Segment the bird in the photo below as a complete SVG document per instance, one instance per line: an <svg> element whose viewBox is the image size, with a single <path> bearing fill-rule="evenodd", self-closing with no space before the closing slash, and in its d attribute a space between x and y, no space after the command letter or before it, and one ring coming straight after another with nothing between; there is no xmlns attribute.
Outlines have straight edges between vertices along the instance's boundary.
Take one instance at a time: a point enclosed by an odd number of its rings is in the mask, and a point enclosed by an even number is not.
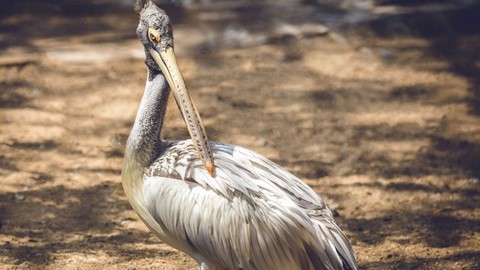
<svg viewBox="0 0 480 270"><path fill-rule="evenodd" d="M332 212L321 198L306 184L285 169L257 153L242 147L218 142L210 142L200 116L189 94L175 57L172 24L166 13L150 0L138 0L136 4L140 19L136 33L145 50L147 73L146 86L126 145L122 173L122 184L126 195L133 209L144 223L160 240L194 259L201 270L228 269L358 269L357 262L352 246L333 218ZM168 141L162 139L161 133L170 92L174 97L190 135L190 139L181 141Z"/></svg>

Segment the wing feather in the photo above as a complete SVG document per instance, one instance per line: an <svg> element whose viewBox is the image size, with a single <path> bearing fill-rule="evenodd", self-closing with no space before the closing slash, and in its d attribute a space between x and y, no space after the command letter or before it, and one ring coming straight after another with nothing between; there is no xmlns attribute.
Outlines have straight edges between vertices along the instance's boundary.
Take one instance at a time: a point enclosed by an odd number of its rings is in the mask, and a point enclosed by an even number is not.
<svg viewBox="0 0 480 270"><path fill-rule="evenodd" d="M260 155L241 147L217 143L211 143L216 167L216 174L213 178L203 167L190 140L173 143L164 153L145 173L144 184L145 201L153 217L173 235L174 242L188 243L183 250L200 262L215 268L242 269L357 269L355 256L349 242L334 221L331 212L319 196L309 187L295 176L271 161ZM176 243L167 243L180 249Z"/></svg>

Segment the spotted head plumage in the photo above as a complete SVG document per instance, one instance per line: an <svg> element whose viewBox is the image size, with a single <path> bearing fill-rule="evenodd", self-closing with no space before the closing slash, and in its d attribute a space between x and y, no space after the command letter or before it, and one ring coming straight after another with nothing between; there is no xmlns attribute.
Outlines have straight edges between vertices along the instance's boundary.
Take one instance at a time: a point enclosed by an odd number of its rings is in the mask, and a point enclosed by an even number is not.
<svg viewBox="0 0 480 270"><path fill-rule="evenodd" d="M173 31L170 19L165 12L161 9L153 2L149 0L138 0L136 4L135 9L139 12L140 18L136 33L138 37L145 49L146 55L146 63L148 68L152 71L159 71L158 66L152 58L149 52L149 50L153 49L159 52L174 47L173 35Z"/></svg>

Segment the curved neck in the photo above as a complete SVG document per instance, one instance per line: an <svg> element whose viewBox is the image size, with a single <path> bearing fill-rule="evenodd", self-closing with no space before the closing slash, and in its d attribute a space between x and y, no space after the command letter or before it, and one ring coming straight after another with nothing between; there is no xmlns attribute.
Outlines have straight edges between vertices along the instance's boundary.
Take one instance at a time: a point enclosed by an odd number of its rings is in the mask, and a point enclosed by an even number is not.
<svg viewBox="0 0 480 270"><path fill-rule="evenodd" d="M161 148L161 140L160 136L169 95L170 89L163 75L159 73L154 74L149 70L145 89L137 114L135 121L127 142L126 149L126 153L143 167L151 164L158 155Z"/></svg>
<svg viewBox="0 0 480 270"><path fill-rule="evenodd" d="M122 170L122 179L123 187L128 199L132 206L144 222L149 226L157 226L145 205L143 201L142 191L143 175L144 169L150 165L160 154L162 141L160 137L170 90L163 75L158 73L153 73L149 70L146 86L137 114L135 121L127 142ZM154 228L154 231L161 232L161 228Z"/></svg>

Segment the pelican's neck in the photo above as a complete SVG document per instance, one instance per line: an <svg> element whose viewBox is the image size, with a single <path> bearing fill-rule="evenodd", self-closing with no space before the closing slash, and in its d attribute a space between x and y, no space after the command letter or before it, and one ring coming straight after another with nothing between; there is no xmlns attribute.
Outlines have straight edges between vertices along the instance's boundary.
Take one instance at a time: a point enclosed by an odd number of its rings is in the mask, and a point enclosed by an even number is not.
<svg viewBox="0 0 480 270"><path fill-rule="evenodd" d="M144 169L150 165L158 156L162 148L162 141L160 137L170 90L163 75L158 73L155 74L149 71L146 86L137 114L133 127L127 142L122 171L122 176L123 188L131 205L139 216L149 228L161 236L165 235L162 229L149 212L144 202L142 194Z"/></svg>
<svg viewBox="0 0 480 270"><path fill-rule="evenodd" d="M135 160L143 166L147 166L151 164L158 155L160 147L162 142L160 137L170 90L164 76L159 73L153 74L149 71L145 89L136 117L134 124L127 142L126 153L130 153Z"/></svg>
<svg viewBox="0 0 480 270"><path fill-rule="evenodd" d="M163 123L170 90L163 75L158 73L155 74L149 71L146 86L137 114L135 121L127 142L122 171L123 184L125 192L130 202L137 212L142 212L138 196L141 192L143 180L143 175L144 169L150 165L160 153L162 142L160 135Z"/></svg>

